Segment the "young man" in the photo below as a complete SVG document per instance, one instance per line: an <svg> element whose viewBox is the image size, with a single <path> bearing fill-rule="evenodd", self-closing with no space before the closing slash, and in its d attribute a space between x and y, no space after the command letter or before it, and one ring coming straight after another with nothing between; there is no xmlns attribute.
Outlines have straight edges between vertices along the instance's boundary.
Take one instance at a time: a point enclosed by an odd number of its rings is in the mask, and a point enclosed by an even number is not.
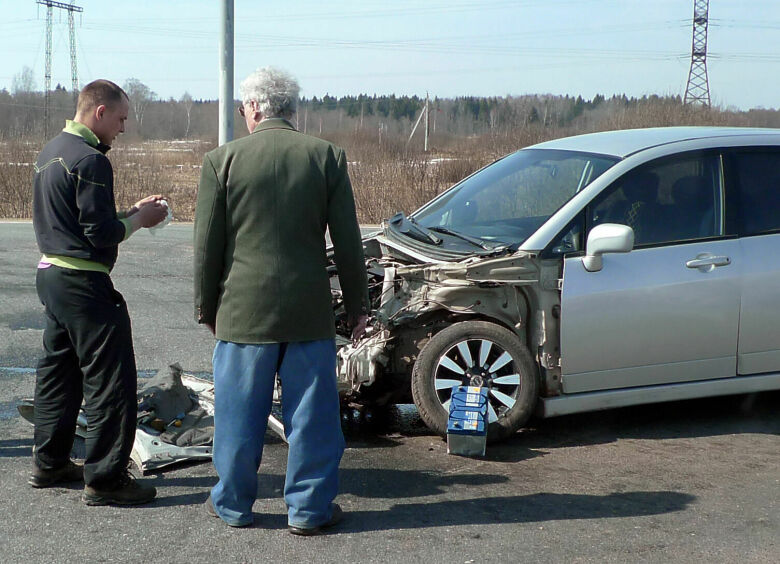
<svg viewBox="0 0 780 564"><path fill-rule="evenodd" d="M28 482L35 488L85 480L84 501L89 505L146 503L156 496L155 488L138 483L126 472L135 435L137 378L129 315L122 295L114 289L109 274L117 258L118 245L139 228L155 226L166 217L167 208L159 203L160 195L145 197L122 215L116 211L113 189L113 170L106 154L116 136L123 131L129 108L128 96L118 85L104 79L87 84L79 95L75 118L67 121L64 130L44 147L36 161L33 182L33 223L39 249L43 254L37 269L36 286L47 320L43 338L44 353L38 365L35 393L33 472ZM86 456L83 468L70 460L78 413L83 399L87 419Z"/></svg>
<svg viewBox="0 0 780 564"><path fill-rule="evenodd" d="M213 332L218 340L214 351L215 407L214 464L220 479L207 502L207 510L233 527L252 524L252 508L257 492L257 477L276 373L281 378L283 421L289 449L284 496L288 509L289 532L299 535L313 535L341 520L341 509L333 501L338 491L338 468L345 444L341 431L336 374L335 331L324 234L329 229L348 316L357 334L365 330L369 305L364 256L344 150L327 142L298 132L289 121L296 109L299 86L286 72L264 67L251 75L241 84L243 105L240 111L251 134L205 155L198 195L195 225L195 317Z"/></svg>

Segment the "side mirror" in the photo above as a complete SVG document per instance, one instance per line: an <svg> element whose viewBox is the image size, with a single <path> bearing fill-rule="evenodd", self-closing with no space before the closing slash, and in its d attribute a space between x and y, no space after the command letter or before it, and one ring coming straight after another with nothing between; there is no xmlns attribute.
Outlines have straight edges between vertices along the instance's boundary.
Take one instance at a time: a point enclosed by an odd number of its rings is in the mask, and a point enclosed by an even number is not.
<svg viewBox="0 0 780 564"><path fill-rule="evenodd" d="M588 236L586 246L586 255L582 259L583 265L587 271L592 272L600 271L602 268L602 254L607 253L624 253L632 250L634 243L634 233L632 228L628 226L620 224L605 223L596 226L591 230Z"/></svg>

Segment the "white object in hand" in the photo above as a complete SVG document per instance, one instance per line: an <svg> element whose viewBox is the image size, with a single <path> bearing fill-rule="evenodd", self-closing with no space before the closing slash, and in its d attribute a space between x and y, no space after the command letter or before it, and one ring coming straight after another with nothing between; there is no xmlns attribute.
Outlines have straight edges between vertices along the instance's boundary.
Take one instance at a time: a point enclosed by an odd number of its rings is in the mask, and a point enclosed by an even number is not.
<svg viewBox="0 0 780 564"><path fill-rule="evenodd" d="M148 228L150 232L154 235L157 230L161 229L167 225L172 221L173 217L172 209L166 200L163 199L158 202L162 205L167 208L167 214L164 220L152 227Z"/></svg>

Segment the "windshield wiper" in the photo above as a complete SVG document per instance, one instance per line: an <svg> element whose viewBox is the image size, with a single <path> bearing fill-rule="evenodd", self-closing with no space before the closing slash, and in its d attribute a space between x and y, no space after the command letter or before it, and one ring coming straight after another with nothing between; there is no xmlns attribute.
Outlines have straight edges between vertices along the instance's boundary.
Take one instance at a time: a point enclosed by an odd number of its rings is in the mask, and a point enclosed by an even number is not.
<svg viewBox="0 0 780 564"><path fill-rule="evenodd" d="M412 236L412 232L408 229L405 231L400 228L404 224L413 228L414 233L425 238L424 242L429 242L433 244L438 245L442 243L442 238L437 237L426 228L416 223L414 219L407 218L403 212L399 212L389 219L390 224L398 225L398 230L402 233L404 233L409 236Z"/></svg>
<svg viewBox="0 0 780 564"><path fill-rule="evenodd" d="M496 247L489 245L480 239L463 234L441 226L434 226L427 229L429 229L436 232L450 235L468 242L485 250L495 250Z"/></svg>

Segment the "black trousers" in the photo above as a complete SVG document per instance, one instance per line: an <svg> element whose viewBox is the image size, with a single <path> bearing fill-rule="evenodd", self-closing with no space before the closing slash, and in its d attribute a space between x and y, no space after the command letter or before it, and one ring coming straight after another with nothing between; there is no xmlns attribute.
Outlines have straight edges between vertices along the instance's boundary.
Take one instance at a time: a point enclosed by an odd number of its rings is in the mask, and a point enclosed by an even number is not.
<svg viewBox="0 0 780 564"><path fill-rule="evenodd" d="M44 353L38 364L35 392L34 462L42 469L57 469L68 462L74 439L77 415L83 399L87 421L86 454L84 469L85 484L98 487L112 484L126 470L135 437L137 372L135 364L130 321L126 304L121 294L115 290L109 276L100 272L80 271L52 266L37 271L36 284L38 295L45 308L47 320L43 338Z"/></svg>

